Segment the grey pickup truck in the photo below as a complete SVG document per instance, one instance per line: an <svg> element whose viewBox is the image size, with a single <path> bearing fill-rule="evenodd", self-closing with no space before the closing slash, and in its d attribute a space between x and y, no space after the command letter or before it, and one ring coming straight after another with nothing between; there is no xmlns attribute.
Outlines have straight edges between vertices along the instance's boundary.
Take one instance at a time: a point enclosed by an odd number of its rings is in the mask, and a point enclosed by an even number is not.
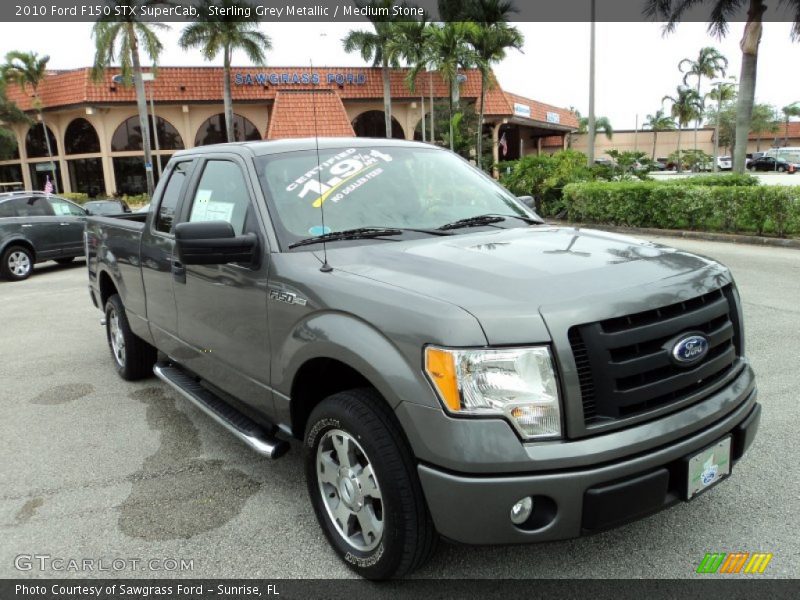
<svg viewBox="0 0 800 600"><path fill-rule="evenodd" d="M276 459L289 449L292 437L302 443L309 496L320 525L335 552L356 572L372 580L403 576L427 561L440 537L468 544L509 544L565 539L601 531L696 497L728 476L755 438L760 416L754 375L745 356L741 303L730 270L712 260L655 244L598 231L548 226L522 201L451 152L420 143L352 138L263 142L209 146L175 153L158 186L149 213L125 218L89 217L85 238L91 299L102 311L114 365L123 379L138 379L154 374L257 452Z"/></svg>

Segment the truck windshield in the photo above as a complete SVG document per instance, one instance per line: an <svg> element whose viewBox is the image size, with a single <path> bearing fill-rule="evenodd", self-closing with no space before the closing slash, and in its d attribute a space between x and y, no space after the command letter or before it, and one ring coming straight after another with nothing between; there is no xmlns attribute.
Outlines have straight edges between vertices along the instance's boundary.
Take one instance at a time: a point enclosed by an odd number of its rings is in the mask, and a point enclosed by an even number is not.
<svg viewBox="0 0 800 600"><path fill-rule="evenodd" d="M258 165L260 178L275 223L284 246L309 237L359 228L370 227L432 230L459 220L486 214L531 217L512 195L488 177L453 154L436 148L398 147L343 147L321 150L318 163L316 151L301 151L260 157ZM507 219L499 226L506 227L527 226L523 220ZM320 212L324 208L324 229Z"/></svg>

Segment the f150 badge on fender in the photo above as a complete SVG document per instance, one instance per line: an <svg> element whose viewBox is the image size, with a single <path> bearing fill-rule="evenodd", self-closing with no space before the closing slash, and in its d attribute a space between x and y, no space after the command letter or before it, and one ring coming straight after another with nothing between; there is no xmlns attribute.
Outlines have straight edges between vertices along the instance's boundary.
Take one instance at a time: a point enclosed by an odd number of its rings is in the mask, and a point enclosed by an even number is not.
<svg viewBox="0 0 800 600"><path fill-rule="evenodd" d="M291 304L296 304L304 307L307 303L307 300L298 296L294 293L278 290L271 290L269 294L269 299Z"/></svg>

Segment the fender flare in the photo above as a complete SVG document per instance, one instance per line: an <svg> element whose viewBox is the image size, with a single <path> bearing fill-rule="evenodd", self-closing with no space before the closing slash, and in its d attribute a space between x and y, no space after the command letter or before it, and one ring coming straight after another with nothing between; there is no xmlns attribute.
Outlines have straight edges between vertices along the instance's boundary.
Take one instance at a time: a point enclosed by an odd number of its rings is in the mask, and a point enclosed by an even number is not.
<svg viewBox="0 0 800 600"><path fill-rule="evenodd" d="M37 259L37 252L33 243L27 238L21 235L17 234L12 237L5 239L0 242L0 256L6 251L8 247L16 243L20 243L29 248L33 254L34 264Z"/></svg>
<svg viewBox="0 0 800 600"><path fill-rule="evenodd" d="M373 385L394 410L403 401L439 408L439 403L422 370L422 348L419 349L418 363L413 365L400 349L376 328L352 314L335 311L312 314L296 324L285 338L285 343L273 350L273 368L272 379L275 391L288 397L298 372L308 361L318 358L334 359L347 365L359 373ZM419 391L427 389L431 392L426 394Z"/></svg>

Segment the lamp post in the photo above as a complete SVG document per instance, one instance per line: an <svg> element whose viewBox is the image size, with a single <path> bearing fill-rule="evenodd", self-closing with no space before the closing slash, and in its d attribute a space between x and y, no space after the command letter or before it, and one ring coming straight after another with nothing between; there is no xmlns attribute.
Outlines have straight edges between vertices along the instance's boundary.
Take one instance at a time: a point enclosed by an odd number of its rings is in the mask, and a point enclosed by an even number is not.
<svg viewBox="0 0 800 600"><path fill-rule="evenodd" d="M589 108L587 132L588 134L587 161L590 168L594 165L595 151L595 138L596 134L595 127L595 38L595 0L591 0L590 47L589 84Z"/></svg>

